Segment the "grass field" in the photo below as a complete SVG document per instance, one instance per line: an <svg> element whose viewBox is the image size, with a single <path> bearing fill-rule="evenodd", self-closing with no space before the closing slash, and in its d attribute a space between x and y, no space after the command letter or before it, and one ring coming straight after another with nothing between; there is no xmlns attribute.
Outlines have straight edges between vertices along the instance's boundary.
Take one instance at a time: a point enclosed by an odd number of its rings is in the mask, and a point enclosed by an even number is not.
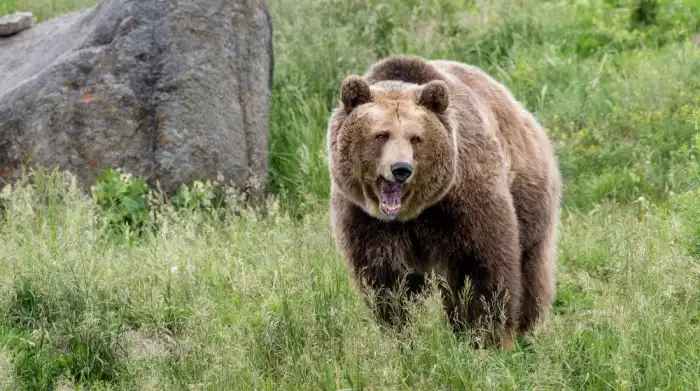
<svg viewBox="0 0 700 391"><path fill-rule="evenodd" d="M241 207L233 193L225 191L226 207L211 209L208 184L193 186L172 202L144 192L139 180L117 173L106 178L93 196L79 193L68 174L38 172L0 194L0 389L190 390L491 389L586 390L700 390L700 22L700 0L659 0L658 11L635 12L637 1L615 0L474 0L270 0L275 28L276 68L271 127L271 195L266 215ZM344 74L364 72L377 58L397 52L460 60L480 66L509 87L545 125L555 145L565 184L559 247L558 296L553 313L532 338L519 340L515 352L475 351L448 330L435 293L414 308L411 325L400 335L381 331L361 301L331 240L327 203L328 183L324 142L326 121ZM0 13L29 9L42 20L91 3L87 1L49 0L0 0ZM114 224L134 216L147 230L121 229ZM108 207L104 194L118 198L122 203Z"/></svg>

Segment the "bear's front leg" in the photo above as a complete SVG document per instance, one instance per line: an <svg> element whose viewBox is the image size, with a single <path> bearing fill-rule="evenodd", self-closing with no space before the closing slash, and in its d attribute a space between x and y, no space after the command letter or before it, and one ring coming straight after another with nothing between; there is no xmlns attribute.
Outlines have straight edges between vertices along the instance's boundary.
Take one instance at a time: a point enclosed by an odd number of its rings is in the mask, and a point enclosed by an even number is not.
<svg viewBox="0 0 700 391"><path fill-rule="evenodd" d="M450 292L445 303L454 325L458 328L464 325L475 331L480 329L488 332L489 336L488 340L505 349L512 349L518 324L522 286L521 279L519 233L515 211L511 199L506 192L494 192L471 198L472 203L462 199L465 213L460 220L460 229L454 231L461 236L454 239L462 244L454 256L454 273L451 277ZM462 296L467 276L470 280L470 287L466 301Z"/></svg>
<svg viewBox="0 0 700 391"><path fill-rule="evenodd" d="M407 316L403 303L404 299L410 299L424 290L426 283L425 278L420 274L412 273L406 266L412 258L411 242L405 230L396 224L389 224L378 220L368 215L351 203L336 194L332 197L333 225L334 237L346 261L366 304L373 309L376 317L382 323L391 327L403 324ZM374 306L370 301L370 296L374 296Z"/></svg>
<svg viewBox="0 0 700 391"><path fill-rule="evenodd" d="M426 280L422 274L400 272L392 268L389 263L382 262L363 269L358 278L366 305L372 308L377 319L381 323L392 328L399 329L404 325L408 316L405 301L413 299L424 291L426 286ZM370 297L374 298L374 305L369 301Z"/></svg>

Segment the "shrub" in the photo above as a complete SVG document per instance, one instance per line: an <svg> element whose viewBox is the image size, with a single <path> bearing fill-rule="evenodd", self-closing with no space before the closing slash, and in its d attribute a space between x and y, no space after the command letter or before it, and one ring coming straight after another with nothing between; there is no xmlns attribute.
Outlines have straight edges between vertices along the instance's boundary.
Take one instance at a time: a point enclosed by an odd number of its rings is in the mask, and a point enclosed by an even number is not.
<svg viewBox="0 0 700 391"><path fill-rule="evenodd" d="M146 196L150 190L144 179L132 177L130 173L124 173L119 169L113 170L108 167L92 188L93 197L102 210L101 220L104 227L109 231L139 236L148 225L150 219Z"/></svg>

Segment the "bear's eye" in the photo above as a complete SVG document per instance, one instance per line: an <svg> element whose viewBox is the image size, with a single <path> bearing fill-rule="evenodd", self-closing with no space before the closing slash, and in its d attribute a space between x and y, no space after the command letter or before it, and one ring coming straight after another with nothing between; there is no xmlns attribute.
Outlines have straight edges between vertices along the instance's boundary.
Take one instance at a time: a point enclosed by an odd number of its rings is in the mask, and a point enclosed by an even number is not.
<svg viewBox="0 0 700 391"><path fill-rule="evenodd" d="M380 133L375 136L377 140L382 141L386 141L389 137L390 136L386 133Z"/></svg>
<svg viewBox="0 0 700 391"><path fill-rule="evenodd" d="M410 141L411 141L411 143L415 145L421 143L422 140L421 139L419 136L413 136Z"/></svg>

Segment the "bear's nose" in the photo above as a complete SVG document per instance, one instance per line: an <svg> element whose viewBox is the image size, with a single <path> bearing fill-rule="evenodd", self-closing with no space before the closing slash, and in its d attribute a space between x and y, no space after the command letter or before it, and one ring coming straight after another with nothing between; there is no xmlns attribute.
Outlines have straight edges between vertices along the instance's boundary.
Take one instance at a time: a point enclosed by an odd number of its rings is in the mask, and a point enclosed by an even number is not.
<svg viewBox="0 0 700 391"><path fill-rule="evenodd" d="M406 162L398 162L392 164L390 168L392 173L395 178L397 182L402 183L404 182L411 176L413 168L412 165Z"/></svg>

